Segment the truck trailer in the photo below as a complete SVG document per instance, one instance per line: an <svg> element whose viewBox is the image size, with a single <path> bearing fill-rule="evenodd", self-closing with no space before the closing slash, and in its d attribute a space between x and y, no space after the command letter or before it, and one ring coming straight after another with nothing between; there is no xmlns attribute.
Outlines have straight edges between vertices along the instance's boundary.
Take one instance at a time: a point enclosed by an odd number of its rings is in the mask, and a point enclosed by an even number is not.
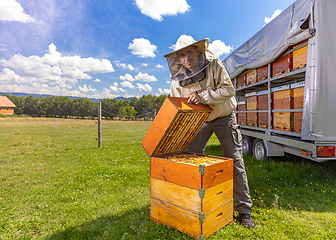
<svg viewBox="0 0 336 240"><path fill-rule="evenodd" d="M243 138L243 152L247 154L252 153L258 159L267 158L273 156L281 156L288 153L319 162L331 160L336 160L336 71L336 0L297 0L290 6L222 61L231 78L236 90L237 107L236 114Z"/></svg>

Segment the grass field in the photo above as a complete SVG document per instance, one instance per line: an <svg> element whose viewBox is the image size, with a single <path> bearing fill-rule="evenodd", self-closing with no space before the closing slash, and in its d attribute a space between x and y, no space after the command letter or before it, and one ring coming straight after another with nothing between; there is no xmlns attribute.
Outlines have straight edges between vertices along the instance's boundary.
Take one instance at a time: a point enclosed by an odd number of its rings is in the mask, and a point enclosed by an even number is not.
<svg viewBox="0 0 336 240"><path fill-rule="evenodd" d="M0 117L0 239L142 239L194 239L168 226L162 226L149 221L149 158L140 144L151 122L137 122L103 121L103 139L102 148L97 149L97 126L94 120L76 120L21 117ZM252 199L254 203L252 215L257 225L255 229L247 229L236 222L217 231L209 239L336 239L336 204L335 189L336 183L335 162L317 163L291 156L265 161L259 161L250 156L244 156ZM216 138L212 137L205 154L222 156L221 149Z"/></svg>

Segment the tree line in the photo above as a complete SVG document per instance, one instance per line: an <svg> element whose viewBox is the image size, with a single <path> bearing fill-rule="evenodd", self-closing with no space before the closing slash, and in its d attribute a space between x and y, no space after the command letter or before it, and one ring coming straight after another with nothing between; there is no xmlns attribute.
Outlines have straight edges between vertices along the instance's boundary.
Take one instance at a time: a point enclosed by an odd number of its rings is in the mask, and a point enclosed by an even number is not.
<svg viewBox="0 0 336 240"><path fill-rule="evenodd" d="M15 112L16 115L27 115L37 117L81 118L86 118L88 117L93 118L97 117L97 108L98 102L87 98L70 98L66 96L45 97L29 95L28 97L22 96L10 95L4 94L16 105ZM155 96L153 95L144 95L138 98L134 97L130 100L126 98L124 100L110 99L105 99L101 100L102 110L102 117L110 119L126 119L130 120L141 119L152 119L154 111L158 111L166 98L166 95Z"/></svg>

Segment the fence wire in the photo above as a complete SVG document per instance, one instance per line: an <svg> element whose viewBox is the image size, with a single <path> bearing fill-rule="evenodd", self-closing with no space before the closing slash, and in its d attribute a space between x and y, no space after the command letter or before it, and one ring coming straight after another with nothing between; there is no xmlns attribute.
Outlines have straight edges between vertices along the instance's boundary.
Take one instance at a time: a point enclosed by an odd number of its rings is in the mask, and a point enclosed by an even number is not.
<svg viewBox="0 0 336 240"><path fill-rule="evenodd" d="M135 132L139 132L150 128L151 123L148 124L148 125L144 127L139 129L127 130L123 130L115 128L111 128L105 125L101 124L101 125L103 129L107 129L112 131L127 132L125 133ZM102 109L101 111L114 117L127 118L138 118L150 115L151 114L155 113L155 110L150 112L139 115L133 116L128 116L120 115L113 113L107 111ZM141 135L141 136L128 137L124 138L119 138L109 139L102 137L101 141L110 142L122 140L127 140L143 138L145 137L145 135ZM154 115L153 119L155 117Z"/></svg>
<svg viewBox="0 0 336 240"><path fill-rule="evenodd" d="M139 115L131 116L119 115L114 113L108 112L102 109L102 112L104 112L111 115L116 117L129 118L138 118L154 113L154 111L153 111Z"/></svg>

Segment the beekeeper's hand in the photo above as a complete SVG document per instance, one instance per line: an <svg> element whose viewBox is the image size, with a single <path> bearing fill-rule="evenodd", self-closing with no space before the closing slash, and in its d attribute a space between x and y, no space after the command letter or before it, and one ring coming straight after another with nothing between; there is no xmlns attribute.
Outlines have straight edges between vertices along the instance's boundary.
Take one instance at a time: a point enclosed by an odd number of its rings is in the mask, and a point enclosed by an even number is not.
<svg viewBox="0 0 336 240"><path fill-rule="evenodd" d="M199 104L201 102L201 98L200 97L197 93L195 93L191 94L191 95L187 97L188 103Z"/></svg>

